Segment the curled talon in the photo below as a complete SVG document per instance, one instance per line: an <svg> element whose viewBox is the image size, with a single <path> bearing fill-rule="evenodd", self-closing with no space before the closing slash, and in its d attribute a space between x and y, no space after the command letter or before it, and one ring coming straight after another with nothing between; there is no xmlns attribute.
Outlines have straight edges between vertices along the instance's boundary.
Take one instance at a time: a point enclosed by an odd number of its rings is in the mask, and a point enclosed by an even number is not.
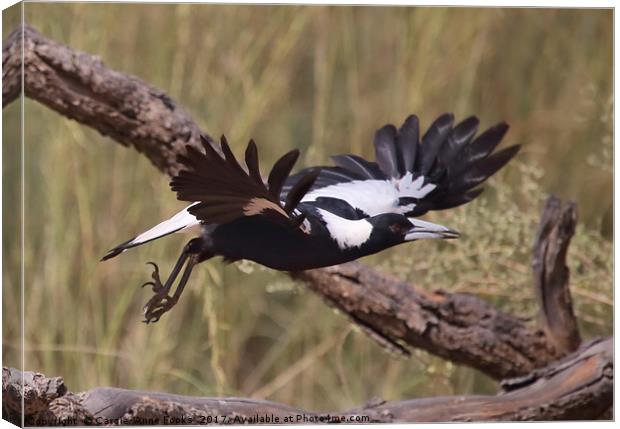
<svg viewBox="0 0 620 429"><path fill-rule="evenodd" d="M165 286L162 284L159 273L159 268L157 264L150 261L145 264L152 265L154 269L151 276L153 281L149 281L143 284L141 287L146 287L144 286L150 285L154 293L159 293L165 289Z"/></svg>
<svg viewBox="0 0 620 429"><path fill-rule="evenodd" d="M163 287L163 285L162 285L159 273L159 269L157 264L153 262L147 262L147 265L152 265L154 268L153 272L151 276L157 285Z"/></svg>
<svg viewBox="0 0 620 429"><path fill-rule="evenodd" d="M141 285L141 288L143 288L148 285L152 286L153 292L156 292L155 287L156 289L156 284L154 282L150 281L148 281Z"/></svg>
<svg viewBox="0 0 620 429"><path fill-rule="evenodd" d="M149 261L145 263L148 265L152 265L154 267L154 271L158 273L159 271L158 265L155 262Z"/></svg>

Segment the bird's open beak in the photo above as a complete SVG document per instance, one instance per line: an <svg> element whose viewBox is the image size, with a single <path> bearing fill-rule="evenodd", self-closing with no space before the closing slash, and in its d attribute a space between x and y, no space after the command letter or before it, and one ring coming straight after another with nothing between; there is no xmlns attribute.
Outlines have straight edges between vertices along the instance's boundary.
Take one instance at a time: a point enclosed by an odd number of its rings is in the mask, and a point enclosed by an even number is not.
<svg viewBox="0 0 620 429"><path fill-rule="evenodd" d="M414 218L408 218L413 225L413 226L405 236L405 241L411 241L420 239L431 238L452 239L457 238L461 235L459 233L444 226Z"/></svg>

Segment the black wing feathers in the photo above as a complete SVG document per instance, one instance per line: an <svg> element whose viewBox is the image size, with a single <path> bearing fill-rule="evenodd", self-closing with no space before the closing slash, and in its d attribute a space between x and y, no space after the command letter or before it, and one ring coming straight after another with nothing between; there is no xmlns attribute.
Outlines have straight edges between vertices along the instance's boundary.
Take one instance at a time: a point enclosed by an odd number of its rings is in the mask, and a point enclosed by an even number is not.
<svg viewBox="0 0 620 429"><path fill-rule="evenodd" d="M375 151L376 157L376 161L380 169L389 177L399 177L399 162L397 154L396 141L396 136L397 132L395 127L391 124L383 127L376 132L374 140Z"/></svg>
<svg viewBox="0 0 620 429"><path fill-rule="evenodd" d="M506 123L500 123L483 132L470 144L464 146L460 152L461 157L468 160L468 164L471 164L479 160L488 157L499 144L504 136L507 132L509 127ZM467 165L461 165L459 171L463 171Z"/></svg>
<svg viewBox="0 0 620 429"><path fill-rule="evenodd" d="M421 207L416 207L416 211L425 212L429 210L441 210L456 207L460 205L465 204L471 201L477 197L483 192L484 188L479 188L465 193L448 195L438 201L430 201L426 203L426 208L423 203Z"/></svg>
<svg viewBox="0 0 620 429"><path fill-rule="evenodd" d="M221 148L225 158L229 165L239 173L244 174L245 172L239 164L233 154L228 144L226 137L223 134L221 137ZM213 148L209 143L208 147Z"/></svg>
<svg viewBox="0 0 620 429"><path fill-rule="evenodd" d="M492 154L508 130L508 125L502 122L490 128L474 139L479 123L478 118L471 116L454 126L454 115L446 113L438 117L432 124L419 142L419 119L414 115L409 116L395 135L384 133L384 140L375 139L382 145L376 151L391 160L377 160L383 171L391 178L398 179L410 172L413 179L424 176L424 184L431 183L437 186L423 198L404 198L402 204L415 203L415 208L406 215L419 216L430 210L440 210L454 207L467 203L481 194L482 189L474 189L499 170L518 153L520 146L513 146ZM398 174L394 174L392 165L395 159L399 164ZM387 126L378 131L395 129ZM395 154L387 148L396 147Z"/></svg>
<svg viewBox="0 0 620 429"><path fill-rule="evenodd" d="M220 224L230 222L240 217L260 215L277 222L298 226L300 220L290 215L316 177L316 173L302 176L299 186L295 186L295 192L288 201L285 209L280 202L279 193L298 156L298 151L291 151L278 160L269 174L268 187L263 181L260 174L256 144L251 140L246 150L245 155L248 172L243 169L234 156L224 136L221 137L221 147L224 157L220 156L204 136L202 142L205 152L201 152L191 146L187 146L187 154L178 156L178 161L186 167L175 176L170 183L172 190L177 192L178 200L199 202L189 208L189 212L205 223Z"/></svg>
<svg viewBox="0 0 620 429"><path fill-rule="evenodd" d="M309 191L312 186L320 173L320 169L316 168L309 172L304 174L301 178L291 189L287 194L284 210L288 213L292 212L301 200L305 194Z"/></svg>
<svg viewBox="0 0 620 429"><path fill-rule="evenodd" d="M250 140L245 153L245 160L248 170L250 177L255 181L262 181L259 168L258 154L256 145L254 140Z"/></svg>
<svg viewBox="0 0 620 429"><path fill-rule="evenodd" d="M427 176L437 160L437 156L444 143L452 130L452 125L455 117L451 114L443 114L434 121L422 138L420 153L416 160L415 172L423 176Z"/></svg>
<svg viewBox="0 0 620 429"><path fill-rule="evenodd" d="M518 153L520 146L513 146L500 151L486 158L473 163L470 168L465 171L457 180L450 184L451 191L456 193L471 189L487 180L491 176L505 166L508 161Z"/></svg>
<svg viewBox="0 0 620 429"><path fill-rule="evenodd" d="M424 180L436 185L435 189L417 202L415 208L407 215L414 216L420 216L430 210L443 210L464 204L472 200L482 193L482 189L474 189L506 165L520 150L520 146L516 145L493 153L508 130L508 124L500 123L483 132L477 138L473 139L478 128L479 120L474 117L469 117L446 132L444 126L449 122L446 118L443 123L437 123L447 115L443 115L435 123L436 129L427 133L429 137L424 139L420 147L425 160L418 164L421 173L428 179ZM429 153L433 155L432 159Z"/></svg>
<svg viewBox="0 0 620 429"><path fill-rule="evenodd" d="M353 173L359 178L356 180L371 179L375 179L379 176L384 176L376 163L370 162L356 155L350 155L338 155L330 157L337 166L345 170L349 173ZM349 181L352 177L348 177Z"/></svg>
<svg viewBox="0 0 620 429"><path fill-rule="evenodd" d="M399 167L400 175L404 175L408 171L412 171L414 167L419 144L419 121L416 115L410 115L405 121L399 130L398 136L396 141L397 151L400 155L399 159L400 163Z"/></svg>
<svg viewBox="0 0 620 429"><path fill-rule="evenodd" d="M474 136L478 128L479 121L476 117L472 116L456 125L442 146L439 154L439 158L442 165L451 165L454 160L456 155L469 143Z"/></svg>
<svg viewBox="0 0 620 429"><path fill-rule="evenodd" d="M268 178L269 190L272 196L276 199L278 199L286 178L288 177L299 156L299 150L294 149L283 156L274 164Z"/></svg>
<svg viewBox="0 0 620 429"><path fill-rule="evenodd" d="M353 180L363 180L369 178L365 176L362 176L359 172L351 171L341 167L321 167L321 173L318 180L324 180L328 182L333 182L338 183L347 182ZM297 174L301 174L303 172L309 171L314 168L310 168L303 171Z"/></svg>
<svg viewBox="0 0 620 429"><path fill-rule="evenodd" d="M355 155L340 155L331 157L337 167L323 167L311 190L317 189L345 182L364 180L399 180L410 172L412 181L424 175L424 184L433 183L435 188L422 198L402 197L401 205L416 204L415 208L406 215L419 216L430 210L439 210L454 207L468 202L480 195L482 189L474 189L504 166L519 150L520 146L513 146L493 154L495 150L508 130L508 124L500 123L488 129L475 138L479 124L479 119L472 115L454 126L454 116L446 112L433 122L420 141L419 119L414 115L409 115L398 130L392 125L386 125L376 132L374 142L377 162L371 162ZM288 178L284 190L290 189L302 177L301 173Z"/></svg>

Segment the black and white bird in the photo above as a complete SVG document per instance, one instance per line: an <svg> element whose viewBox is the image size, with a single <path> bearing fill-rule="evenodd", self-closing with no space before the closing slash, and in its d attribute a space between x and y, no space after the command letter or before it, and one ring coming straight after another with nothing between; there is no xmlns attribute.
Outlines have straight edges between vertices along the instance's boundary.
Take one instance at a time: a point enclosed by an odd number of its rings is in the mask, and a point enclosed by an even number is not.
<svg viewBox="0 0 620 429"><path fill-rule="evenodd" d="M155 322L177 302L196 264L216 256L221 256L228 261L247 259L277 270L295 271L335 265L376 253L399 244L427 238L449 239L458 237L458 233L446 227L417 218L432 210L442 210L462 205L476 198L483 190L478 186L503 167L520 149L516 145L494 152L509 127L500 122L475 138L479 122L476 117L470 117L455 125L452 113L438 117L420 139L418 117L410 115L399 129L390 124L379 129L374 137L375 163L354 155L332 156L335 166L311 167L289 175L299 155L298 149L288 152L275 163L265 183L260 174L256 144L251 140L245 152L246 170L237 161L223 135L221 139L221 156L203 136L204 153L190 146L177 160L184 167L169 183L179 200L191 202L189 206L169 219L109 251L102 259L107 260L127 250L173 233L192 232L197 236L187 243L167 280L162 283L157 265L153 263L152 286L154 295L144 307L145 322ZM180 274L181 278L173 294L173 284Z"/></svg>

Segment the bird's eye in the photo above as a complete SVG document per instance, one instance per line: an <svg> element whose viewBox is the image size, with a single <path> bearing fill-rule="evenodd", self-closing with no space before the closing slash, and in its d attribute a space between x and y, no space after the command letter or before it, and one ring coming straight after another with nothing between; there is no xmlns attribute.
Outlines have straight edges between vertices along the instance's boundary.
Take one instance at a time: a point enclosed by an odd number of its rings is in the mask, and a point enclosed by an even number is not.
<svg viewBox="0 0 620 429"><path fill-rule="evenodd" d="M404 225L397 223L389 226L389 228L392 232L400 235L404 235L408 232L409 228Z"/></svg>

